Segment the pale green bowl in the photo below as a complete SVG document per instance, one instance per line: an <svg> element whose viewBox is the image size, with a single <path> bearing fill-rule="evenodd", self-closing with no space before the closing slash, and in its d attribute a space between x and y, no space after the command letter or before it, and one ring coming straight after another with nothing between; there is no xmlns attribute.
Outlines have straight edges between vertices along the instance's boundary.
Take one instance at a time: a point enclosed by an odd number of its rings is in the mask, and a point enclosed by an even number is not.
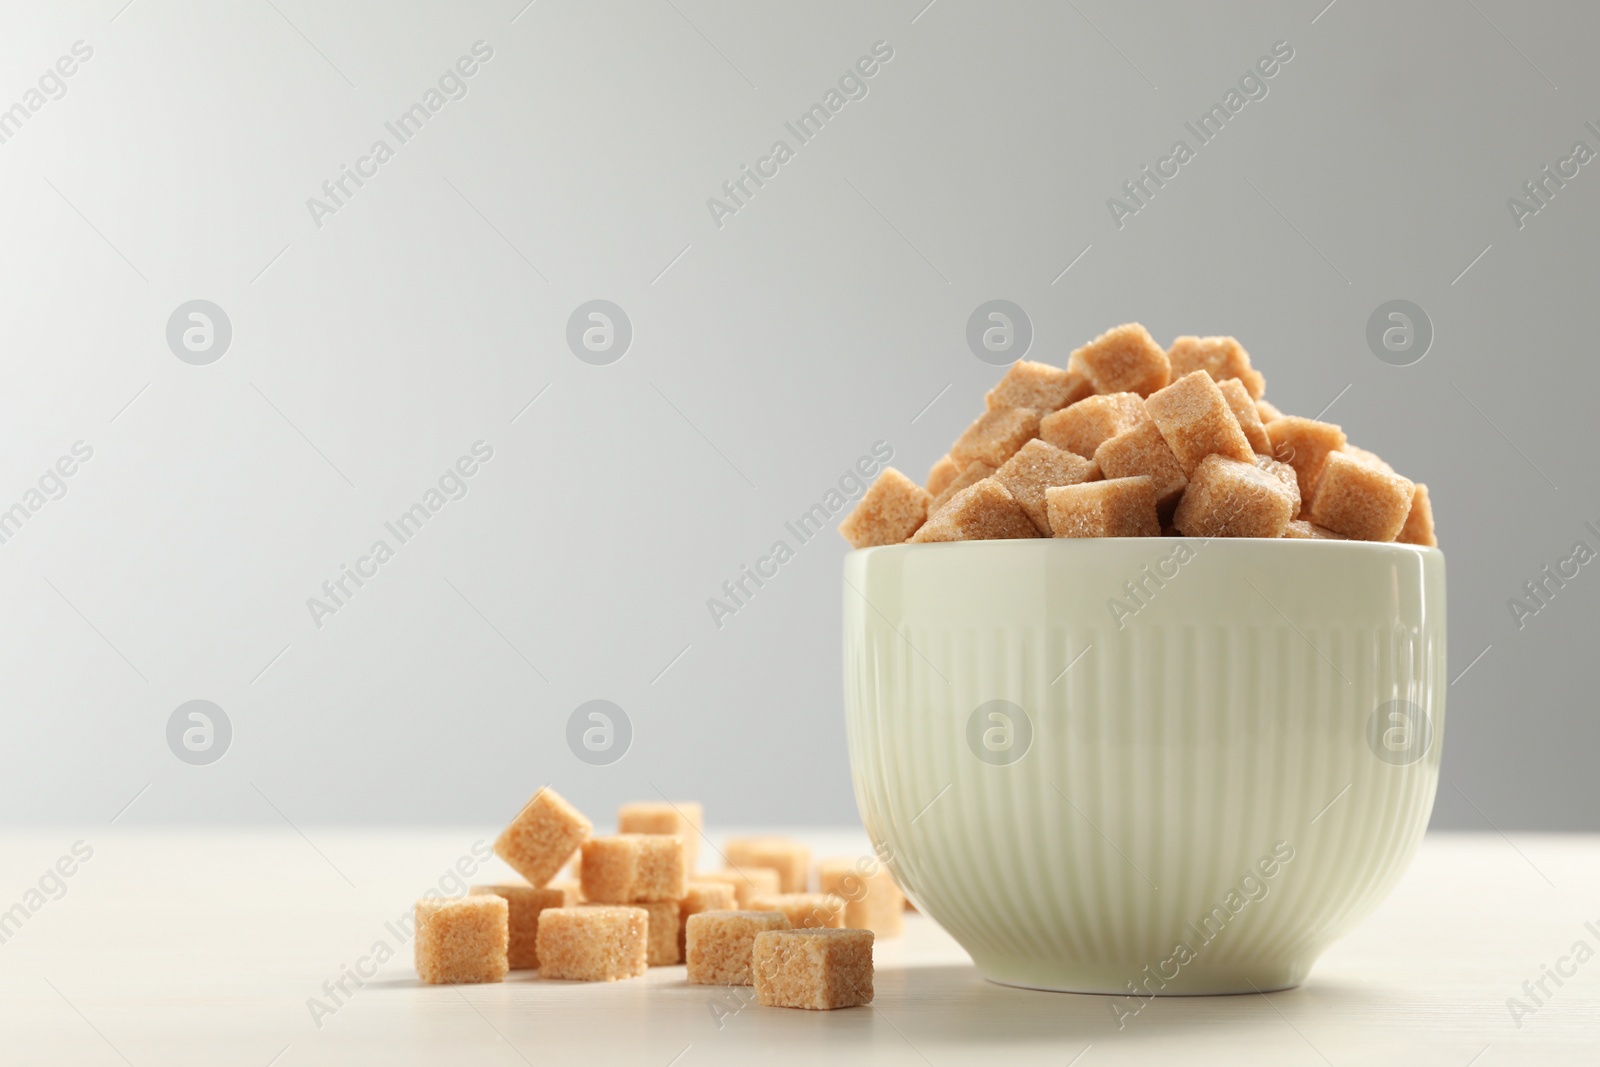
<svg viewBox="0 0 1600 1067"><path fill-rule="evenodd" d="M866 829L911 899L962 943L984 975L998 982L1043 989L1130 995L1251 992L1297 986L1325 947L1378 905L1408 865L1428 822L1438 780L1445 693L1445 565L1439 550L1360 541L1151 539L1027 540L892 546L853 552L845 563L844 632L846 712L855 789Z"/></svg>

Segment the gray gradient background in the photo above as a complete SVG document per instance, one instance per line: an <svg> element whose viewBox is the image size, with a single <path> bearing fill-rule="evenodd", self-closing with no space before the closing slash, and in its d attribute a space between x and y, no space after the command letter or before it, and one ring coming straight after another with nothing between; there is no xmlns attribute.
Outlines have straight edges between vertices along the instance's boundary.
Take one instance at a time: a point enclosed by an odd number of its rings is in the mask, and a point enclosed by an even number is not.
<svg viewBox="0 0 1600 1067"><path fill-rule="evenodd" d="M1193 5L713 2L409 4L110 0L7 8L0 31L0 106L9 106L78 38L95 56L0 152L0 498L11 504L78 438L96 450L69 488L0 549L0 663L5 737L0 818L20 823L120 819L121 823L497 821L546 780L599 815L626 798L694 795L720 823L854 821L841 711L838 537L812 542L719 631L704 604L880 438L918 478L973 415L996 372L966 350L966 317L988 298L1016 300L1035 323L1034 357L1056 362L1103 327L1138 318L1159 337L1224 331L1243 338L1284 410L1326 416L1432 489L1451 573L1449 727L1436 827L1600 829L1596 659L1600 565L1588 567L1519 632L1505 602L1600 520L1595 419L1600 162L1592 163L1519 232L1505 200L1600 122L1600 7L1482 0ZM481 438L495 459L335 617L314 628L305 600ZM880 38L896 51L869 87L720 231L705 203ZM1296 56L1213 143L1120 231L1105 203L1280 39ZM481 38L495 57L339 214L315 228L304 202ZM1383 365L1363 340L1368 314L1392 297L1417 301L1437 329L1431 353L1413 367ZM233 749L209 768L180 764L163 740L171 709L201 696L232 716ZM622 762L589 768L565 747L567 715L593 697L627 708L636 737ZM618 364L588 367L564 346L568 314L594 297L625 307L636 338ZM219 363L189 367L163 341L171 310L197 297L227 309L235 340Z"/></svg>

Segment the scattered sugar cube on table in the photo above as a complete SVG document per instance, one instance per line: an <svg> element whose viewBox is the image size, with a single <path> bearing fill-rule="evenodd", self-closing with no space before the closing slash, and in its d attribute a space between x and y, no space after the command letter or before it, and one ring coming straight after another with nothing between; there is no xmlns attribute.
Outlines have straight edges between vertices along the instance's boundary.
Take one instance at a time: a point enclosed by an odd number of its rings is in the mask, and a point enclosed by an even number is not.
<svg viewBox="0 0 1600 1067"><path fill-rule="evenodd" d="M756 935L751 965L758 1002L765 1006L826 1010L869 1004L873 998L873 953L874 935L871 930L849 929L772 930Z"/></svg>
<svg viewBox="0 0 1600 1067"><path fill-rule="evenodd" d="M541 913L537 949L540 962L539 978L580 981L611 981L644 975L648 967L649 916L642 906L584 906L549 909Z"/></svg>
<svg viewBox="0 0 1600 1067"><path fill-rule="evenodd" d="M687 981L694 984L751 986L754 940L760 933L789 928L788 918L781 912L768 910L756 911L711 910L690 916L686 929L686 949Z"/></svg>
<svg viewBox="0 0 1600 1067"><path fill-rule="evenodd" d="M414 961L419 978L430 984L453 984L499 982L508 974L509 906L503 897L491 895L469 895L462 898L424 898L415 904Z"/></svg>

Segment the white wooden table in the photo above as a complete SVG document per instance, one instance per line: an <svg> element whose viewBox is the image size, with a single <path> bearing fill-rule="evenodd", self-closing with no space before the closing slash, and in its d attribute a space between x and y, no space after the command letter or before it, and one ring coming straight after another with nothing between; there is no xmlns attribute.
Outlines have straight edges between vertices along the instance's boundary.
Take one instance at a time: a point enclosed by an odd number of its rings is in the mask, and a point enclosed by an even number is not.
<svg viewBox="0 0 1600 1067"><path fill-rule="evenodd" d="M653 969L647 978L606 985L544 983L522 971L491 987L429 987L419 984L390 922L492 831L152 830L106 827L4 832L0 856L0 934L0 1064L221 1065L612 1063L683 1067L717 1063L1053 1064L1404 1064L1408 1067L1600 1063L1600 956L1580 964L1570 954L1579 940L1600 953L1600 836L1431 836L1404 881L1380 911L1323 957L1305 987L1278 995L1154 1000L1119 1030L1107 998L1019 991L984 982L955 943L924 916L910 916L905 938L879 942L873 1007L819 1014L743 1005L734 993L685 984L682 967ZM36 897L25 895L79 840L93 855ZM804 832L822 854L859 852L863 834ZM1523 986L1542 981L1549 995L1521 1020L1513 1020L1508 997L1535 1006ZM357 966L375 976L335 998L326 991ZM380 967L363 962L381 943L396 955ZM333 1009L315 1024L307 1001L314 996ZM1558 986L1542 968L1575 971ZM475 882L504 872L493 860Z"/></svg>

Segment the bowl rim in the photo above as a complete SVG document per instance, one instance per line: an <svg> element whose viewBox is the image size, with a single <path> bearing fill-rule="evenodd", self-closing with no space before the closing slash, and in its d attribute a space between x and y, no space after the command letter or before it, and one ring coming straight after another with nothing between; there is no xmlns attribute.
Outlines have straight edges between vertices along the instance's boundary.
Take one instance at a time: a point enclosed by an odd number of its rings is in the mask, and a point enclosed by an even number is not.
<svg viewBox="0 0 1600 1067"><path fill-rule="evenodd" d="M870 554L938 550L980 551L993 550L995 546L1006 546L1006 551L1017 551L1010 546L1050 544L1061 546L1053 551L1088 552L1097 551L1092 546L1141 546L1185 544L1209 548L1212 544L1256 547L1268 545L1294 544L1302 546L1289 551L1336 552L1406 552L1424 556L1445 556L1440 548L1399 542L1297 538L1235 538L1219 537L1205 538L1162 535L1154 537L1037 538L1019 538L950 542L903 543L850 550L844 559L863 558Z"/></svg>

